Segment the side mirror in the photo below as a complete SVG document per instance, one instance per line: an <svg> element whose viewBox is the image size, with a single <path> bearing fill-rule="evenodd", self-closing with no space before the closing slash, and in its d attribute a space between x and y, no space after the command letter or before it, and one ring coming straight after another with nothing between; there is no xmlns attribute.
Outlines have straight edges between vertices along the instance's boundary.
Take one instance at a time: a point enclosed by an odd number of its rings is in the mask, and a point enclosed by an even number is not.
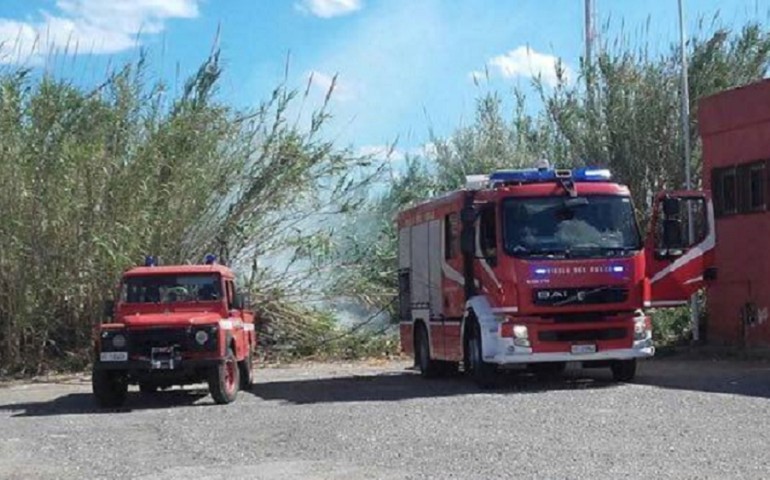
<svg viewBox="0 0 770 480"><path fill-rule="evenodd" d="M460 243L462 253L466 255L474 255L475 251L475 231L471 228L466 227L462 230L461 234Z"/></svg>
<svg viewBox="0 0 770 480"><path fill-rule="evenodd" d="M115 304L114 300L108 300L104 302L103 307L103 313L104 317L109 318L111 319L114 315L114 312Z"/></svg>
<svg viewBox="0 0 770 480"><path fill-rule="evenodd" d="M475 222L477 215L477 210L470 206L466 206L461 209L460 214L460 219L463 224L469 224Z"/></svg>
<svg viewBox="0 0 770 480"><path fill-rule="evenodd" d="M677 197L667 197L663 199L662 204L663 215L665 220L671 219L678 218L681 212L681 205L682 199Z"/></svg>
<svg viewBox="0 0 770 480"><path fill-rule="evenodd" d="M667 249L684 249L684 244L682 236L682 229L681 220L665 219L663 225L663 247Z"/></svg>
<svg viewBox="0 0 770 480"><path fill-rule="evenodd" d="M242 310L244 307L244 298L242 294L240 293L235 293L234 298L233 296L232 308L238 310Z"/></svg>

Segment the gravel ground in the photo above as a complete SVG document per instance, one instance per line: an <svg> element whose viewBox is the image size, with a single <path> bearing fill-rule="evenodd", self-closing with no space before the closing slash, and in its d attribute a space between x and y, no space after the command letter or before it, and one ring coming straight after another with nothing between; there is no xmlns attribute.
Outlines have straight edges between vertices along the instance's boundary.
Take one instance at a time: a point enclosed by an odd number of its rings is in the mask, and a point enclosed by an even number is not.
<svg viewBox="0 0 770 480"><path fill-rule="evenodd" d="M563 379L543 380L521 375L504 375L497 390L482 393L463 377L431 381L421 380L405 362L342 364L315 364L257 370L258 384L230 406L215 406L202 386L167 392L148 398L133 390L125 409L102 412L94 407L87 380L74 378L52 383L11 384L0 389L0 479L57 478L267 479L478 478L770 478L770 363L661 359L644 363L635 384L612 384L608 370L568 370Z"/></svg>

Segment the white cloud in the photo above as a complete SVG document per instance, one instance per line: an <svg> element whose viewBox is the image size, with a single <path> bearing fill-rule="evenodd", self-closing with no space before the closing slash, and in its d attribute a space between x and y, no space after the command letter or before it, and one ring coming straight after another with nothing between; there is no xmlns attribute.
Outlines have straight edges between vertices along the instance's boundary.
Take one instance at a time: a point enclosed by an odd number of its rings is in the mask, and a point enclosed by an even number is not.
<svg viewBox="0 0 770 480"><path fill-rule="evenodd" d="M49 54L66 49L70 52L97 54L109 54L126 50L138 45L140 35L156 34L164 30L166 21L173 18L189 19L199 16L198 0L56 0L54 12L41 10L37 20L21 21L0 18L0 63L39 63Z"/></svg>
<svg viewBox="0 0 770 480"><path fill-rule="evenodd" d="M435 144L430 141L422 145L404 150L398 148L394 145L366 145L358 147L356 151L357 155L362 156L370 156L375 160L395 162L401 162L405 160L407 156L412 157L417 157L425 159L431 159L435 157L437 153Z"/></svg>
<svg viewBox="0 0 770 480"><path fill-rule="evenodd" d="M528 46L520 46L504 54L493 57L487 63L491 70L505 78L515 78L519 77L530 78L540 77L548 86L555 86L558 82L557 73L558 57L537 52ZM572 70L562 63L566 79L569 80L572 76ZM470 73L471 78L483 79L482 72L476 71Z"/></svg>
<svg viewBox="0 0 770 480"><path fill-rule="evenodd" d="M356 153L360 156L371 156L374 160L384 161L399 162L405 160L405 153L391 145L366 145L358 148Z"/></svg>
<svg viewBox="0 0 770 480"><path fill-rule="evenodd" d="M309 13L321 18L330 18L350 14L361 9L362 5L361 0L304 0L294 4L298 10Z"/></svg>
<svg viewBox="0 0 770 480"><path fill-rule="evenodd" d="M332 100L343 102L351 101L356 99L357 95L355 87L351 83L341 81L339 75L332 75L314 70L307 73L308 78L311 83L311 87L318 93L325 96L333 86L333 91L331 97Z"/></svg>
<svg viewBox="0 0 770 480"><path fill-rule="evenodd" d="M437 154L437 149L436 145L432 142L428 142L416 147L412 148L408 150L409 155L415 157L419 157L427 159L433 159Z"/></svg>

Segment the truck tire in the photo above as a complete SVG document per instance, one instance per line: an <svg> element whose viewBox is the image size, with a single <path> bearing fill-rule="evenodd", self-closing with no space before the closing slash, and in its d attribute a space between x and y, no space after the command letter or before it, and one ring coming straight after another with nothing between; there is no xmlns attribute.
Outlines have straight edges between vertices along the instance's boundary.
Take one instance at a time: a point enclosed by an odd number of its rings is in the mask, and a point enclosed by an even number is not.
<svg viewBox="0 0 770 480"><path fill-rule="evenodd" d="M478 387L484 389L488 389L495 386L497 370L496 365L484 361L483 359L481 334L479 326L477 322L473 321L466 344L467 364L471 377Z"/></svg>
<svg viewBox="0 0 770 480"><path fill-rule="evenodd" d="M240 390L250 390L253 384L253 377L252 373L253 361L253 354L250 348L248 353L242 362L238 362L238 366L240 371Z"/></svg>
<svg viewBox="0 0 770 480"><path fill-rule="evenodd" d="M223 362L219 365L211 369L208 381L210 394L217 404L229 404L235 400L240 386L240 370L234 353L232 348L228 348L226 356Z"/></svg>
<svg viewBox="0 0 770 480"><path fill-rule="evenodd" d="M435 378L441 375L441 363L430 358L430 353L429 338L424 324L420 323L416 330L415 353L415 360L423 378Z"/></svg>
<svg viewBox="0 0 770 480"><path fill-rule="evenodd" d="M629 382L634 379L636 372L636 359L617 361L611 365L613 380L619 382Z"/></svg>
<svg viewBox="0 0 770 480"><path fill-rule="evenodd" d="M99 370L94 369L92 373L92 390L98 405L104 408L113 408L122 406L125 402L127 394L128 386L127 380L124 373L119 371Z"/></svg>

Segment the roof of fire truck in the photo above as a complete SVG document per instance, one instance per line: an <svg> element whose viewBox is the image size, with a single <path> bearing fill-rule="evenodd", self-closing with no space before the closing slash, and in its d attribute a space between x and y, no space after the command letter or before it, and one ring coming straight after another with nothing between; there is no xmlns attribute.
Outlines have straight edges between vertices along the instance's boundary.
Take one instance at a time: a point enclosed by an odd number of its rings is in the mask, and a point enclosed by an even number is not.
<svg viewBox="0 0 770 480"><path fill-rule="evenodd" d="M426 213L435 208L447 203L454 203L464 197L464 192L473 191L498 193L504 196L552 196L557 194L598 195L630 195L628 187L614 182L610 171L605 168L584 167L575 169L558 169L542 167L513 170L502 170L482 175L470 175L466 177L466 184L464 188L447 193L441 196L427 199L402 210L397 217L398 224L403 224L405 220L416 214Z"/></svg>

